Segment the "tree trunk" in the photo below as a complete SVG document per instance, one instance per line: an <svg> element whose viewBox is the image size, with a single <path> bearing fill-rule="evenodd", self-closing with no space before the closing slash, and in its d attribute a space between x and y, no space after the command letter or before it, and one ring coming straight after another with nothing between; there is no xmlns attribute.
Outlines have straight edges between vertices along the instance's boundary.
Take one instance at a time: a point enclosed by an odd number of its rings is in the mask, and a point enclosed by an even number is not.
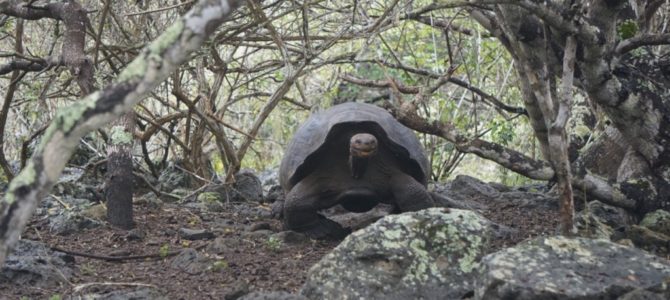
<svg viewBox="0 0 670 300"><path fill-rule="evenodd" d="M133 133L135 122L135 116L133 112L129 112L115 121L111 131L110 142L107 148L107 166L108 170L105 187L105 194L107 202L107 218L110 224L125 229L129 229L134 226L132 202L133 190L132 156L131 154L133 143Z"/></svg>

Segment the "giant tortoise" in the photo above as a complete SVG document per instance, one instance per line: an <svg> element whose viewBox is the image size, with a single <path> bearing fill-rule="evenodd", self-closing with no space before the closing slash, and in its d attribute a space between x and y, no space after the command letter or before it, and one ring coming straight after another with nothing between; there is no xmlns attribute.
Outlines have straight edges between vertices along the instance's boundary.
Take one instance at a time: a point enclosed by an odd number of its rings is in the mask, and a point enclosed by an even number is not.
<svg viewBox="0 0 670 300"><path fill-rule="evenodd" d="M302 232L315 239L343 238L349 232L340 225L317 212L339 204L349 211L358 212L367 211L379 203L392 204L397 212L413 211L431 207L434 202L426 188L430 166L420 143L414 133L396 120L385 110L374 105L361 103L344 103L312 115L297 131L287 147L279 171L280 183L286 194L283 210L284 228Z"/></svg>

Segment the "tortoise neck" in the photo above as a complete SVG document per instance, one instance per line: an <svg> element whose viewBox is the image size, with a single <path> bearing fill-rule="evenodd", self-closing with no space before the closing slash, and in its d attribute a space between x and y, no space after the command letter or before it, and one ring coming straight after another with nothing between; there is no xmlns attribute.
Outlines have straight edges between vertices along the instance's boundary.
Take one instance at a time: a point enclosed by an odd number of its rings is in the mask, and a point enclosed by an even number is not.
<svg viewBox="0 0 670 300"><path fill-rule="evenodd" d="M352 177L355 179L359 179L362 178L366 170L368 165L369 159L368 157L359 157L351 155L349 155L349 165Z"/></svg>

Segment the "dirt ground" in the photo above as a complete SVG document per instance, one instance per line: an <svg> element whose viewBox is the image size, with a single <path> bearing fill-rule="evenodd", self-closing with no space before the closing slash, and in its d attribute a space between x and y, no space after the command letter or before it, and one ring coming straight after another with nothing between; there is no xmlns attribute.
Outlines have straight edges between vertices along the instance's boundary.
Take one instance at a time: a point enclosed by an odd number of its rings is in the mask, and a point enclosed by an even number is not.
<svg viewBox="0 0 670 300"><path fill-rule="evenodd" d="M159 208L148 208L144 206L135 206L136 231L145 234L141 239L129 238L128 231L105 226L64 236L51 234L43 220L35 219L28 227L22 238L41 241L48 245L69 251L102 256L125 256L152 255L150 258L113 262L97 259L76 256L75 275L68 284L48 289L29 286L10 286L0 282L0 299L46 299L54 295L70 295L116 288L122 283L132 286L151 285L166 293L170 299L224 299L244 290L255 291L283 290L293 292L297 291L305 280L307 272L323 255L336 246L337 242L313 241L291 246L278 244L268 238L267 234L249 231L250 226L263 227L260 223L276 232L281 230L280 221L238 213L239 206L220 213L204 212L172 204L166 204ZM484 214L491 220L518 230L513 234L501 235L493 241L492 251L536 236L553 232L556 227L556 215L552 212L527 210L503 203L492 205ZM203 255L213 258L218 267L198 274L190 275L171 266L174 256L162 257L167 249L170 254L186 247L196 248ZM226 248L217 255L208 246L213 240L186 241L179 238L178 228L205 229L213 232L215 236L226 240ZM271 208L255 204L247 204L249 209L266 210Z"/></svg>

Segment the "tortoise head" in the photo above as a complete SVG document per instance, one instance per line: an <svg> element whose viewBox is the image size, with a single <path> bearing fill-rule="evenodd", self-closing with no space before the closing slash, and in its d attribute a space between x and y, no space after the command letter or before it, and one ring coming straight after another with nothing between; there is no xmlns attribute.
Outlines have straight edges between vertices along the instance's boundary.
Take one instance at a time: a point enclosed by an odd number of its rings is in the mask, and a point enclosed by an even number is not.
<svg viewBox="0 0 670 300"><path fill-rule="evenodd" d="M353 157L363 158L367 158L372 156L377 153L378 147L378 143L376 138L374 135L366 133L359 133L352 136L350 140L350 155Z"/></svg>
<svg viewBox="0 0 670 300"><path fill-rule="evenodd" d="M349 161L352 177L357 179L362 177L367 167L368 159L376 154L378 150L378 141L374 135L367 133L359 133L351 136L349 151L350 152Z"/></svg>

